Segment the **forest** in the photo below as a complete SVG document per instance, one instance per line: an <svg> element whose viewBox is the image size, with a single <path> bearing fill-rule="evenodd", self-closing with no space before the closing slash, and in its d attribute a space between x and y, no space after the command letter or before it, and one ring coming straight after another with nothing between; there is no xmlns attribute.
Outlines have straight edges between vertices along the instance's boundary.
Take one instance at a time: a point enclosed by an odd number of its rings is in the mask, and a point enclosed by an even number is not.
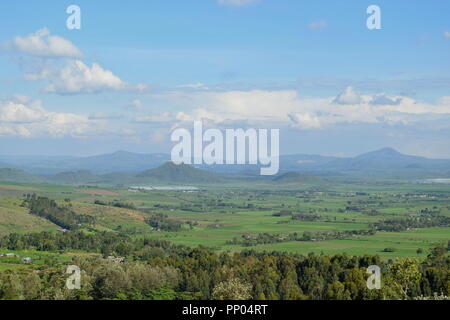
<svg viewBox="0 0 450 320"><path fill-rule="evenodd" d="M27 194L22 205L28 208L30 213L46 219L59 226L68 230L73 230L79 228L82 224L91 225L95 222L95 218L91 216L79 214L70 209L70 199L65 200L68 205L63 207L58 205L55 201L45 197L36 196L36 194Z"/></svg>
<svg viewBox="0 0 450 320"><path fill-rule="evenodd" d="M345 254L326 255L318 254L301 255L277 252L258 252L251 250L218 253L204 247L192 248L174 245L166 241L146 238L134 239L127 236L108 233L87 234L80 231L65 233L53 233L11 234L0 239L0 248L11 250L61 251L76 250L100 254L99 256L75 257L71 263L81 269L81 289L69 291L65 286L67 277L64 266L50 259L35 272L7 271L0 274L0 299L63 299L86 300L92 299L183 300L201 299L310 300L416 299L443 299L450 294L450 269L449 244L439 244L432 249L425 260L421 262L413 258L406 258L384 261L377 255L352 256ZM366 268L371 265L378 265L382 271L382 286L380 290L368 290ZM112 255L126 258L120 264L107 258Z"/></svg>

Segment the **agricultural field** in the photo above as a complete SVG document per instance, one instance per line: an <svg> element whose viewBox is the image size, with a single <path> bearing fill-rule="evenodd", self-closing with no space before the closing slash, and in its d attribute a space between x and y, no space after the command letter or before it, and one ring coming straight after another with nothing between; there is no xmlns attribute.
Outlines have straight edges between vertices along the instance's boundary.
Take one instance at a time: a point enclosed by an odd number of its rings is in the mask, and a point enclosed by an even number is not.
<svg viewBox="0 0 450 320"><path fill-rule="evenodd" d="M450 185L423 185L404 183L345 184L339 181L328 181L320 184L280 185L274 192L273 185L245 183L198 185L199 191L141 190L132 190L123 187L93 186L60 186L41 184L0 183L0 237L12 232L19 233L47 231L60 232L61 227L45 218L30 214L23 203L24 194L33 194L55 200L58 205L65 206L77 214L93 217L94 222L81 228L89 233L104 231L128 235L134 238L149 237L191 247L204 246L219 252L252 249L258 251L275 251L295 253L306 255L310 253L325 254L347 253L353 255L378 255L385 259L408 257L425 258L430 248L439 243L450 241L449 226L437 225L409 227L399 231L372 230L378 222L393 219L411 219L431 215L450 218ZM168 230L167 223L176 227Z"/></svg>

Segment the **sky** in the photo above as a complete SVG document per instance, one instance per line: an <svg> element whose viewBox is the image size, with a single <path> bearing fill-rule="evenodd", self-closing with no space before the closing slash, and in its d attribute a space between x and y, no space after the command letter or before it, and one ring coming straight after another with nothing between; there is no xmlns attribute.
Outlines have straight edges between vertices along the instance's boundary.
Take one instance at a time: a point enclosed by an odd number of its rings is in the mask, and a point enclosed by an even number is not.
<svg viewBox="0 0 450 320"><path fill-rule="evenodd" d="M207 128L280 128L281 154L296 153L350 156L390 146L404 153L437 158L450 158L450 2L446 0L421 1L341 0L177 0L83 1L28 1L0 2L0 155L67 155L86 156L123 150L144 153L171 152L170 134L176 128L191 128L194 120L202 120ZM71 4L80 7L81 29L67 29L67 9ZM367 7L377 5L381 11L381 29L369 30Z"/></svg>

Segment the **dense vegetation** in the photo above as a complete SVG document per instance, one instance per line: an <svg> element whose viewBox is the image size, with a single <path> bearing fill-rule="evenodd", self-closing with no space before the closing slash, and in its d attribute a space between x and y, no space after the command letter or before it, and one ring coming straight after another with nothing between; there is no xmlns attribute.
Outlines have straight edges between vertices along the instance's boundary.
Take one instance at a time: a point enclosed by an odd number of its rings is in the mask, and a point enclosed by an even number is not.
<svg viewBox="0 0 450 320"><path fill-rule="evenodd" d="M448 249L442 245L436 246L422 263L412 258L383 262L378 256L318 255L312 254L305 256L276 252L265 252L245 251L238 253L216 253L204 247L192 248L172 245L168 242L143 238L134 240L128 237L109 233L87 234L80 232L61 233L13 234L0 239L0 247L12 250L28 249L41 250L82 250L89 252L120 255L126 257L125 263L114 263L100 257L78 258L71 262L82 269L82 286L80 290L66 290L64 266L50 262L33 273L7 271L0 274L0 299L214 299L240 297L259 299L409 299L436 295L449 295L450 285L450 260ZM379 265L383 272L381 290L369 290L366 285L366 268L370 265Z"/></svg>
<svg viewBox="0 0 450 320"><path fill-rule="evenodd" d="M441 246L430 251L436 243L449 241L450 195L448 185L424 185L390 182L356 184L352 182L328 184L330 177L323 177L326 185L264 186L224 185L174 191L170 188L150 191L129 189L124 186L62 186L0 183L0 299L9 299L310 299L409 299L449 294L449 275L448 248ZM368 290L366 286L366 267L372 264L380 265L383 276L382 290ZM78 265L82 270L82 289L69 291L65 286L67 265ZM1 256L7 253L15 253L14 257Z"/></svg>
<svg viewBox="0 0 450 320"><path fill-rule="evenodd" d="M351 230L323 232L312 232L306 231L302 234L296 233L292 233L285 236L277 234L260 233L256 235L247 235L249 234L242 235L241 239L235 238L227 242L227 244L236 245L241 245L245 247L249 247L259 245L276 243L296 241L318 241L333 240L350 238L354 236L361 235L372 235L376 232L371 229L369 230Z"/></svg>
<svg viewBox="0 0 450 320"><path fill-rule="evenodd" d="M450 227L450 217L448 217L437 215L424 215L418 217L400 218L396 218L384 220L373 224L372 226L375 230L391 232L398 232L407 230L412 229L422 228L439 227Z"/></svg>
<svg viewBox="0 0 450 320"><path fill-rule="evenodd" d="M137 209L135 205L131 203L117 201L107 202L100 200L96 200L95 199L94 204L98 205L107 206L111 206L119 208L123 208L132 210L136 210Z"/></svg>
<svg viewBox="0 0 450 320"><path fill-rule="evenodd" d="M170 219L167 215L161 214L154 214L145 221L156 230L168 231L171 232L180 231L182 226L182 223L173 219Z"/></svg>
<svg viewBox="0 0 450 320"><path fill-rule="evenodd" d="M45 197L39 197L34 194L33 195L27 194L22 205L30 209L30 213L45 218L64 229L73 230L79 228L82 224L91 225L96 221L94 217L87 215L78 214L70 209L70 204L67 206L59 206L55 201Z"/></svg>

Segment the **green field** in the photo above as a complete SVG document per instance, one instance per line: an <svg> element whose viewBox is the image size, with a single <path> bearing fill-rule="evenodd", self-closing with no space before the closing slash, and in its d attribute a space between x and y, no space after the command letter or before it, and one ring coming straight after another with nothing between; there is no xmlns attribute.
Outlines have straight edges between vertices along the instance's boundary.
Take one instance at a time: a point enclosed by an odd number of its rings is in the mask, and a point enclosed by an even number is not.
<svg viewBox="0 0 450 320"><path fill-rule="evenodd" d="M220 251L237 251L245 249L284 251L301 254L316 253L334 254L338 253L379 255L386 259L406 256L424 258L432 246L439 242L447 242L450 238L449 227L420 228L398 232L379 231L372 235L357 234L338 239L299 241L284 241L276 243L266 243L245 247L240 244L229 244L233 238L252 237L265 233L283 238L293 233L344 232L368 230L372 224L385 219L415 217L423 210L429 210L450 217L450 185L422 185L392 182L367 184L328 182L319 184L278 186L273 191L273 185L231 184L198 186L201 190L194 192L170 191L131 191L126 188L97 186L83 187L28 184L0 183L0 234L46 231L58 232L59 227L47 220L30 214L22 205L23 194L34 193L63 203L65 199L70 199L70 206L77 213L96 217L95 225L89 228L88 232L103 231L120 232L137 237L150 237L168 240L176 244L194 247L201 245ZM144 221L155 214L163 214L182 224L181 229L174 232L156 230ZM316 221L293 220L291 216L276 216L272 214L285 210L294 214L301 213L317 215ZM133 204L134 209L119 208L109 205L93 204L97 199L106 203L120 202Z"/></svg>

